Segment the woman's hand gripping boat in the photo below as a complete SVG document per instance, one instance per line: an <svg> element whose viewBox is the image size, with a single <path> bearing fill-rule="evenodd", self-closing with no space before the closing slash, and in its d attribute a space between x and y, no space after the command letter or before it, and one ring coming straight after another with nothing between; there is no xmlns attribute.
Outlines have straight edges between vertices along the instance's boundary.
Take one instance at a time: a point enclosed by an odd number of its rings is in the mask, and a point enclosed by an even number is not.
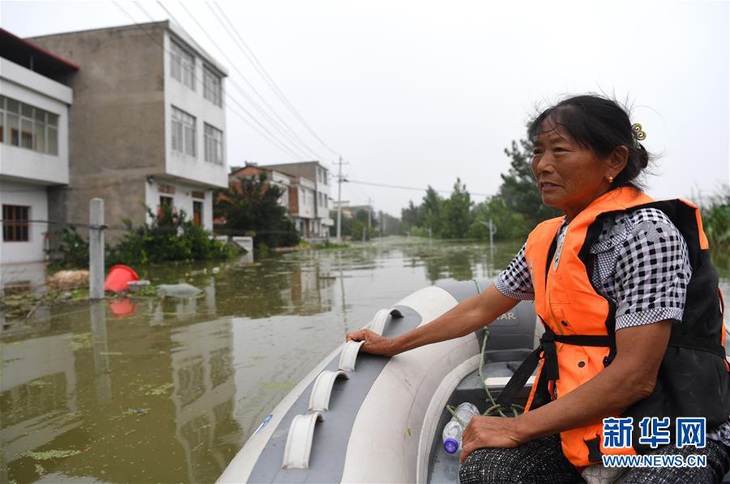
<svg viewBox="0 0 730 484"><path fill-rule="evenodd" d="M448 455L442 448L441 431L451 416L444 407L471 400L483 411L489 406L487 391L495 398L519 364L536 346L542 326L537 324L532 302L522 302L491 325L483 357L482 379L479 375L484 329L457 339L422 347L388 358L358 352L361 343L347 342L326 358L289 393L264 421L226 468L217 482L313 482L458 482L458 454ZM490 282L485 280L460 282L443 281L415 292L387 309L378 311L368 327L389 338L431 321L463 300L476 294ZM531 379L521 395L526 399Z"/></svg>

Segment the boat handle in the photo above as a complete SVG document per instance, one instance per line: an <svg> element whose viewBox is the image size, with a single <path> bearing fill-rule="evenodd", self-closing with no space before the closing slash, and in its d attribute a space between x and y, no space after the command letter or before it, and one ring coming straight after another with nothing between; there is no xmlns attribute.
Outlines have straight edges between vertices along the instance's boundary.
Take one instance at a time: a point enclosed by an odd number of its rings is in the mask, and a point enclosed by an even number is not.
<svg viewBox="0 0 730 484"><path fill-rule="evenodd" d="M382 335L386 324L391 321L393 317L403 317L401 311L395 308L391 308L389 309L382 309L378 310L368 326L369 329L379 335Z"/></svg>
<svg viewBox="0 0 730 484"><path fill-rule="evenodd" d="M295 416L291 423L284 452L284 456L282 468L287 469L297 468L306 470L309 466L309 460L311 452L315 426L316 423L324 420L321 412L314 412Z"/></svg>
<svg viewBox="0 0 730 484"><path fill-rule="evenodd" d="M350 379L346 372L341 370L335 371L324 370L319 374L314 383L310 397L309 404L309 411L316 412L324 412L329 410L329 403L334 384L338 378Z"/></svg>
<svg viewBox="0 0 730 484"><path fill-rule="evenodd" d="M344 371L354 371L357 355L360 348L364 343L364 341L349 341L345 343L345 344L340 356L340 359L338 369Z"/></svg>

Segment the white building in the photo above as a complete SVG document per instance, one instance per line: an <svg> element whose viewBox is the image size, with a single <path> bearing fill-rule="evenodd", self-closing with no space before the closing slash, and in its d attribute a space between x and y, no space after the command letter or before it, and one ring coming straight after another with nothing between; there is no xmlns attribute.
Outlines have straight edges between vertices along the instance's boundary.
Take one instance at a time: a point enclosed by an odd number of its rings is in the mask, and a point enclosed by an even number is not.
<svg viewBox="0 0 730 484"><path fill-rule="evenodd" d="M225 69L182 30L166 21L153 23L50 35L29 40L79 64L79 70L69 82L74 91L74 108L71 113L69 190L61 191L55 204L70 224L88 222L89 199L97 197L105 200L105 223L110 226L106 238L112 243L124 234L122 223L126 219L136 226L153 221L146 208L154 213L160 206L169 205L185 211L189 220L210 230L213 225L213 189L227 186L226 127L224 88Z"/></svg>
<svg viewBox="0 0 730 484"><path fill-rule="evenodd" d="M330 227L335 224L330 215L330 195L329 170L317 161L308 161L284 164L267 165L260 167L269 170L278 170L297 177L301 180L306 179L306 182L300 182L298 186L299 195L298 206L294 206L294 200L289 201L293 218L297 212L302 219L296 221L297 228L306 238L329 238ZM308 208L313 205L313 213L309 213ZM311 195L311 204L309 199Z"/></svg>
<svg viewBox="0 0 730 484"><path fill-rule="evenodd" d="M49 231L49 194L69 183L69 108L73 102L73 93L66 79L78 70L78 66L0 28L0 204L2 208L3 233L0 242L0 263L5 266L0 272L0 288L8 281L6 277L15 271L8 264L35 262L45 260L46 237Z"/></svg>

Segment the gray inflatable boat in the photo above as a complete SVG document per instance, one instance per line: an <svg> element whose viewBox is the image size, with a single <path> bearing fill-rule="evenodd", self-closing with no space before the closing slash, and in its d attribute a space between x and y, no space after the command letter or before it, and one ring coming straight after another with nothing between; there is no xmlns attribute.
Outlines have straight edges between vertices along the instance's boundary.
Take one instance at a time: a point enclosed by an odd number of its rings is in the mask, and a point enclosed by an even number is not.
<svg viewBox="0 0 730 484"><path fill-rule="evenodd" d="M359 353L360 343L347 342L327 357L276 406L227 467L217 482L306 482L310 483L339 482L458 482L458 456L447 454L442 448L441 431L451 416L444 407L470 401L487 410L487 390L495 398L516 368L535 346L542 330L537 323L532 302L522 302L491 325L483 357L482 378L478 373L481 359L484 329L454 340L426 346L389 358ZM447 281L419 290L388 308L378 311L368 326L373 330L390 337L427 323L487 286L488 280L458 282ZM523 393L529 392L530 381Z"/></svg>

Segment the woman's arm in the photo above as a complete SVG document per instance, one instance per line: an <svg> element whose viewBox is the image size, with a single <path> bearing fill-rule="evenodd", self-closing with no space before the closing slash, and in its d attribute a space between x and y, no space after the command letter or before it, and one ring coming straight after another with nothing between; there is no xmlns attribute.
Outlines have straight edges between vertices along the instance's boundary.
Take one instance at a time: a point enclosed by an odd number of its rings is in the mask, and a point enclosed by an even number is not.
<svg viewBox="0 0 730 484"><path fill-rule="evenodd" d="M465 300L453 308L429 323L394 338L385 338L369 330L365 329L352 332L347 335L347 341L365 341L360 350L370 353L391 356L425 345L459 337L474 331L492 322L498 317L511 309L517 304L518 300L503 295L492 284L482 293Z"/></svg>
<svg viewBox="0 0 730 484"><path fill-rule="evenodd" d="M593 378L571 392L541 407L514 418L484 417L475 417L465 431L463 436L461 462L475 449L487 447L514 447L537 438L597 422L606 417L619 414L634 403L649 396L653 390L661 361L666 350L673 321L666 320L655 323L633 327L627 327L616 331L616 357L610 365Z"/></svg>

